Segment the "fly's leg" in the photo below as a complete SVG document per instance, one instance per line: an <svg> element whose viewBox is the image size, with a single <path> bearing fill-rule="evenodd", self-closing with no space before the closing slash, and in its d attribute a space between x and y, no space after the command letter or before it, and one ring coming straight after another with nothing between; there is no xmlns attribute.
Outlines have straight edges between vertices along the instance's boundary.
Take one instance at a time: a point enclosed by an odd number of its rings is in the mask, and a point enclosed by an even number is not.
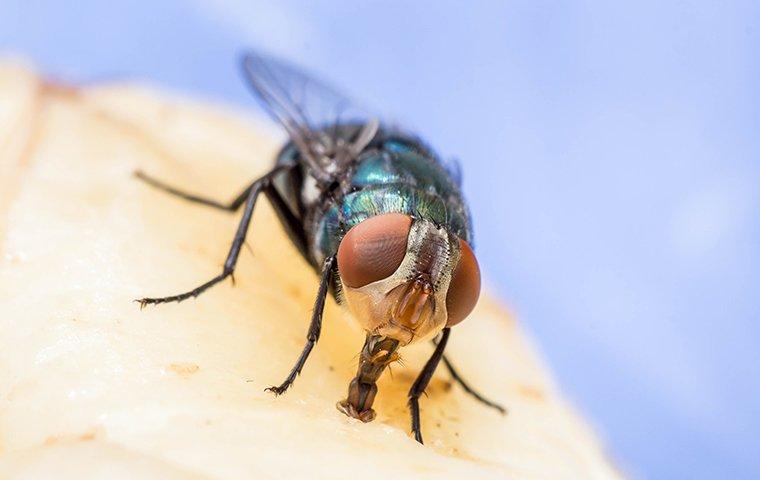
<svg viewBox="0 0 760 480"><path fill-rule="evenodd" d="M142 307L149 304L156 304L174 302L180 302L191 297L196 297L211 287L232 275L240 252L244 243L258 196L270 183L272 178L279 173L285 168L290 168L282 166L274 169L264 176L255 181L252 185L247 194L243 216L239 224L221 274L194 289L184 293L167 297L155 298L145 298L137 300Z"/></svg>
<svg viewBox="0 0 760 480"><path fill-rule="evenodd" d="M292 240L301 253L306 257L308 250L307 241L302 222L295 216L278 191L271 183L265 188L265 193L277 214L289 233Z"/></svg>
<svg viewBox="0 0 760 480"><path fill-rule="evenodd" d="M191 194L175 188L138 170L134 172L135 177L155 188L189 201L229 212L233 212L243 205L255 183L250 185L229 203L224 204L212 199ZM300 251L305 254L307 250L307 240L301 223L295 216L275 187L270 183L264 187L264 192L272 204L280 218L287 228Z"/></svg>
<svg viewBox="0 0 760 480"><path fill-rule="evenodd" d="M420 420L419 398L424 392L432 377L441 359L449 337L450 332L450 328L444 328L440 339L436 345L434 352L428 360L412 386L408 394L409 401L408 402L411 413L412 428L415 438L419 443L423 443L421 431Z"/></svg>
<svg viewBox="0 0 760 480"><path fill-rule="evenodd" d="M219 202L215 200L191 194L175 188L161 181L147 175L138 169L134 172L134 176L151 186L158 189L191 202L196 203L231 212L235 211L244 204L251 191L259 180L250 185L237 196L237 197L227 204Z"/></svg>
<svg viewBox="0 0 760 480"><path fill-rule="evenodd" d="M322 268L319 287L306 340L307 340L303 350L294 366L286 379L278 386L273 386L266 389L277 395L284 393L292 384L301 371L308 357L319 338L321 330L323 312L330 282L333 277L333 272L336 262L336 258L334 255L325 259Z"/></svg>
<svg viewBox="0 0 760 480"><path fill-rule="evenodd" d="M471 387L459 374L445 354L443 355L442 360L444 364L447 368L453 380L459 384L465 391L477 400L485 405L498 411L503 415L507 412L504 406L486 398ZM432 343L436 344L435 341Z"/></svg>

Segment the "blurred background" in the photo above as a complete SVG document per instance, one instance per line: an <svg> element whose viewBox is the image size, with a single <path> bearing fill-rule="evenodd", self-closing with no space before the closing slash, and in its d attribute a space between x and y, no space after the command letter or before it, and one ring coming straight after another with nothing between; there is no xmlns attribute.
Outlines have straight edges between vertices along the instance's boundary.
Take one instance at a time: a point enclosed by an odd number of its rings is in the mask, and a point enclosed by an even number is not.
<svg viewBox="0 0 760 480"><path fill-rule="evenodd" d="M414 127L444 155L462 159L466 193L475 215L477 248L490 286L515 310L550 363L563 390L594 423L618 465L634 478L760 479L760 80L760 5L756 2L560 2L246 1L242 0L138 2L0 0L0 52L25 55L50 75L73 82L133 78L247 109L257 108L240 81L234 60L243 47L250 46L290 59L342 87L346 92Z"/></svg>

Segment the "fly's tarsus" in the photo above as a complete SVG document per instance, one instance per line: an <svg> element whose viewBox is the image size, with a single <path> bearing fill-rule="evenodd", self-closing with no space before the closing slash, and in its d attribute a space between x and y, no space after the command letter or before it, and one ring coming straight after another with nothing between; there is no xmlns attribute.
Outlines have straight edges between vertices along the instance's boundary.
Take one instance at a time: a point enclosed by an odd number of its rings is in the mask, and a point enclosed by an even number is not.
<svg viewBox="0 0 760 480"><path fill-rule="evenodd" d="M273 386L265 388L264 391L272 392L276 396L278 396L284 393L289 387L292 383L293 382L287 382L289 383L284 383L279 386Z"/></svg>
<svg viewBox="0 0 760 480"><path fill-rule="evenodd" d="M214 285L220 282L229 276L232 276L232 271L225 271L223 273L193 290L180 294L171 296L154 298L144 298L136 300L140 305L141 309L148 305L152 305L175 302L179 303L189 298L195 298Z"/></svg>
<svg viewBox="0 0 760 480"><path fill-rule="evenodd" d="M320 278L320 282L305 345L303 350L291 371L285 381L280 385L267 388L266 391L271 391L276 395L280 395L286 391L300 374L313 348L316 344L319 338L321 331L322 318L326 299L330 284L332 281L336 264L336 258L334 255L326 258L323 264Z"/></svg>

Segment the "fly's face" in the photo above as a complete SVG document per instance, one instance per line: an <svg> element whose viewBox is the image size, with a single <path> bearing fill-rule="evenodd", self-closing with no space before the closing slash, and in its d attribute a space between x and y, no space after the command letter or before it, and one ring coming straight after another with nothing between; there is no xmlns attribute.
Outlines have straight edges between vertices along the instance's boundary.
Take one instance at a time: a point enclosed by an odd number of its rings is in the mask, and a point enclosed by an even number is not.
<svg viewBox="0 0 760 480"><path fill-rule="evenodd" d="M338 249L338 268L348 306L361 324L371 334L398 340L401 345L432 338L444 328L461 322L474 307L480 292L480 276L477 261L469 245L445 228L425 219L416 219L398 212L372 217L356 225L345 235Z"/></svg>

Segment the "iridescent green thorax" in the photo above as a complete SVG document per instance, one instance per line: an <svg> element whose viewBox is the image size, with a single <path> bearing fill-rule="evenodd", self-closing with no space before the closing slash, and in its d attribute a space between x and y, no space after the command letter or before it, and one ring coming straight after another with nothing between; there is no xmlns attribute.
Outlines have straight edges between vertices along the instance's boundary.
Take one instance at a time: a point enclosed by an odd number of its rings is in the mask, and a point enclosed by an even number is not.
<svg viewBox="0 0 760 480"><path fill-rule="evenodd" d="M389 136L377 142L357 159L353 171L347 180L348 191L340 200L313 217L314 235L311 252L317 261L336 252L341 239L351 227L372 216L388 213L403 213L418 218L423 218L447 227L455 234L470 244L472 240L470 218L459 187L448 172L434 155L415 140L398 136Z"/></svg>
<svg viewBox="0 0 760 480"><path fill-rule="evenodd" d="M458 184L436 155L415 138L404 134L381 129L375 138L346 170L337 174L339 179L330 191L319 187L309 175L308 169L302 164L298 186L279 185L293 212L300 218L308 238L308 252L304 252L314 265L319 265L326 256L336 253L341 240L351 227L372 216L388 213L404 213L416 218L423 218L445 227L468 243L472 243L471 223L469 213ZM298 151L292 143L283 149L277 163L300 163ZM353 127L346 126L340 134L350 135Z"/></svg>

